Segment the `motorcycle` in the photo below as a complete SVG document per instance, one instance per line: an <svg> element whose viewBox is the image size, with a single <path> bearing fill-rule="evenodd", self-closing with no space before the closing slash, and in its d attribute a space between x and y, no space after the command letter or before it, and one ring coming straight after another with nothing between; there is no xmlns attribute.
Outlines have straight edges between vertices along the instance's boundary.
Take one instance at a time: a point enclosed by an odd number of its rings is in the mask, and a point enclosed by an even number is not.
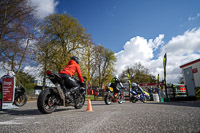
<svg viewBox="0 0 200 133"><path fill-rule="evenodd" d="M74 106L76 110L77 109L81 109L83 106L85 102L85 84L84 82L84 87L79 88L81 87L68 88L65 84L64 80L58 75L60 74L56 74L48 70L47 69L46 73L48 77L55 86L56 87L49 87L43 90L39 95L37 101L37 106L39 111L44 114L49 114L56 110L57 106L66 106L64 107L70 106ZM86 78L84 77L83 78L85 83ZM74 80L75 80L78 82L75 78Z"/></svg>
<svg viewBox="0 0 200 133"><path fill-rule="evenodd" d="M14 104L19 107L20 107L24 106L27 102L27 97L25 93L25 89L21 86L20 86L16 88L15 91Z"/></svg>
<svg viewBox="0 0 200 133"><path fill-rule="evenodd" d="M147 103L145 102L150 99L149 93L148 93L142 89L139 85L135 85L137 86L132 86L133 91L132 89L130 92L132 96L131 95L130 100L132 103L137 103L135 102L139 100L142 101L143 103ZM138 90L140 91L135 91Z"/></svg>
<svg viewBox="0 0 200 133"><path fill-rule="evenodd" d="M119 102L117 103L122 104L123 100L122 102L123 96L123 95L118 93L114 93L112 86L111 88L110 86L107 90L107 92L105 96L104 100L107 105L109 105L113 102L114 103L115 102Z"/></svg>

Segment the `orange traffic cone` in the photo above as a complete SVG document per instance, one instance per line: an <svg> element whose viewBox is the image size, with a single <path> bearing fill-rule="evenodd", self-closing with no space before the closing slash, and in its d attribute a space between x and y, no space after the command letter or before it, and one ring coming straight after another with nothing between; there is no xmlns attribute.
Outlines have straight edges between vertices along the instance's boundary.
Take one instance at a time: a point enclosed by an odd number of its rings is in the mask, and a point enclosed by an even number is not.
<svg viewBox="0 0 200 133"><path fill-rule="evenodd" d="M87 112L92 111L93 111L92 108L91 102L90 99L88 99L87 110L86 109Z"/></svg>

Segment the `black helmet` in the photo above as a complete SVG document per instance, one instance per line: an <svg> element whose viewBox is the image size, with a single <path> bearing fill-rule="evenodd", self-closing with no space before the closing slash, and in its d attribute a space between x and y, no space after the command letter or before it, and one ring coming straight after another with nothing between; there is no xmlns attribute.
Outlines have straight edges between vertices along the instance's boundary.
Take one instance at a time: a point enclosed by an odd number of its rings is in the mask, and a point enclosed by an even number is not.
<svg viewBox="0 0 200 133"><path fill-rule="evenodd" d="M78 64L79 64L79 58L75 56L74 56L70 59L73 60Z"/></svg>

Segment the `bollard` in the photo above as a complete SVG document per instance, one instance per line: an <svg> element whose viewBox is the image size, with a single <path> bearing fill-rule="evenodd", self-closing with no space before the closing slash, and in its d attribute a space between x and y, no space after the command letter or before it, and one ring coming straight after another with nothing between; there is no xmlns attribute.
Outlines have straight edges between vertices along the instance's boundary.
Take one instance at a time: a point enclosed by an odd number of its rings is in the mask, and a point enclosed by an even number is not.
<svg viewBox="0 0 200 133"><path fill-rule="evenodd" d="M159 102L160 102L159 99L159 98L158 94L153 94L153 97L154 101Z"/></svg>

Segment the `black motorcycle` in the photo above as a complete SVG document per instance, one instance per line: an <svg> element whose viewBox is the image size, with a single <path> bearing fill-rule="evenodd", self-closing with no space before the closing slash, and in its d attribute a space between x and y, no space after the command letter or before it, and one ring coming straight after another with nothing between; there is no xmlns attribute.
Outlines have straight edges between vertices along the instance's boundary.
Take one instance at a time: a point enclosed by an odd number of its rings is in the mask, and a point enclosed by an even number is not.
<svg viewBox="0 0 200 133"><path fill-rule="evenodd" d="M49 114L53 112L57 107L58 106L66 106L64 107L70 106L74 106L76 110L82 108L85 102L85 84L81 87L68 88L65 84L64 80L58 75L60 74L56 74L48 70L47 71L46 73L48 77L55 86L56 87L50 87L46 88L39 94L37 102L37 106L40 112L45 114ZM84 77L83 77L85 82L86 78Z"/></svg>
<svg viewBox="0 0 200 133"><path fill-rule="evenodd" d="M21 86L17 87L16 87L15 91L14 104L19 107L20 107L24 106L27 102L27 97L25 93L25 89Z"/></svg>

